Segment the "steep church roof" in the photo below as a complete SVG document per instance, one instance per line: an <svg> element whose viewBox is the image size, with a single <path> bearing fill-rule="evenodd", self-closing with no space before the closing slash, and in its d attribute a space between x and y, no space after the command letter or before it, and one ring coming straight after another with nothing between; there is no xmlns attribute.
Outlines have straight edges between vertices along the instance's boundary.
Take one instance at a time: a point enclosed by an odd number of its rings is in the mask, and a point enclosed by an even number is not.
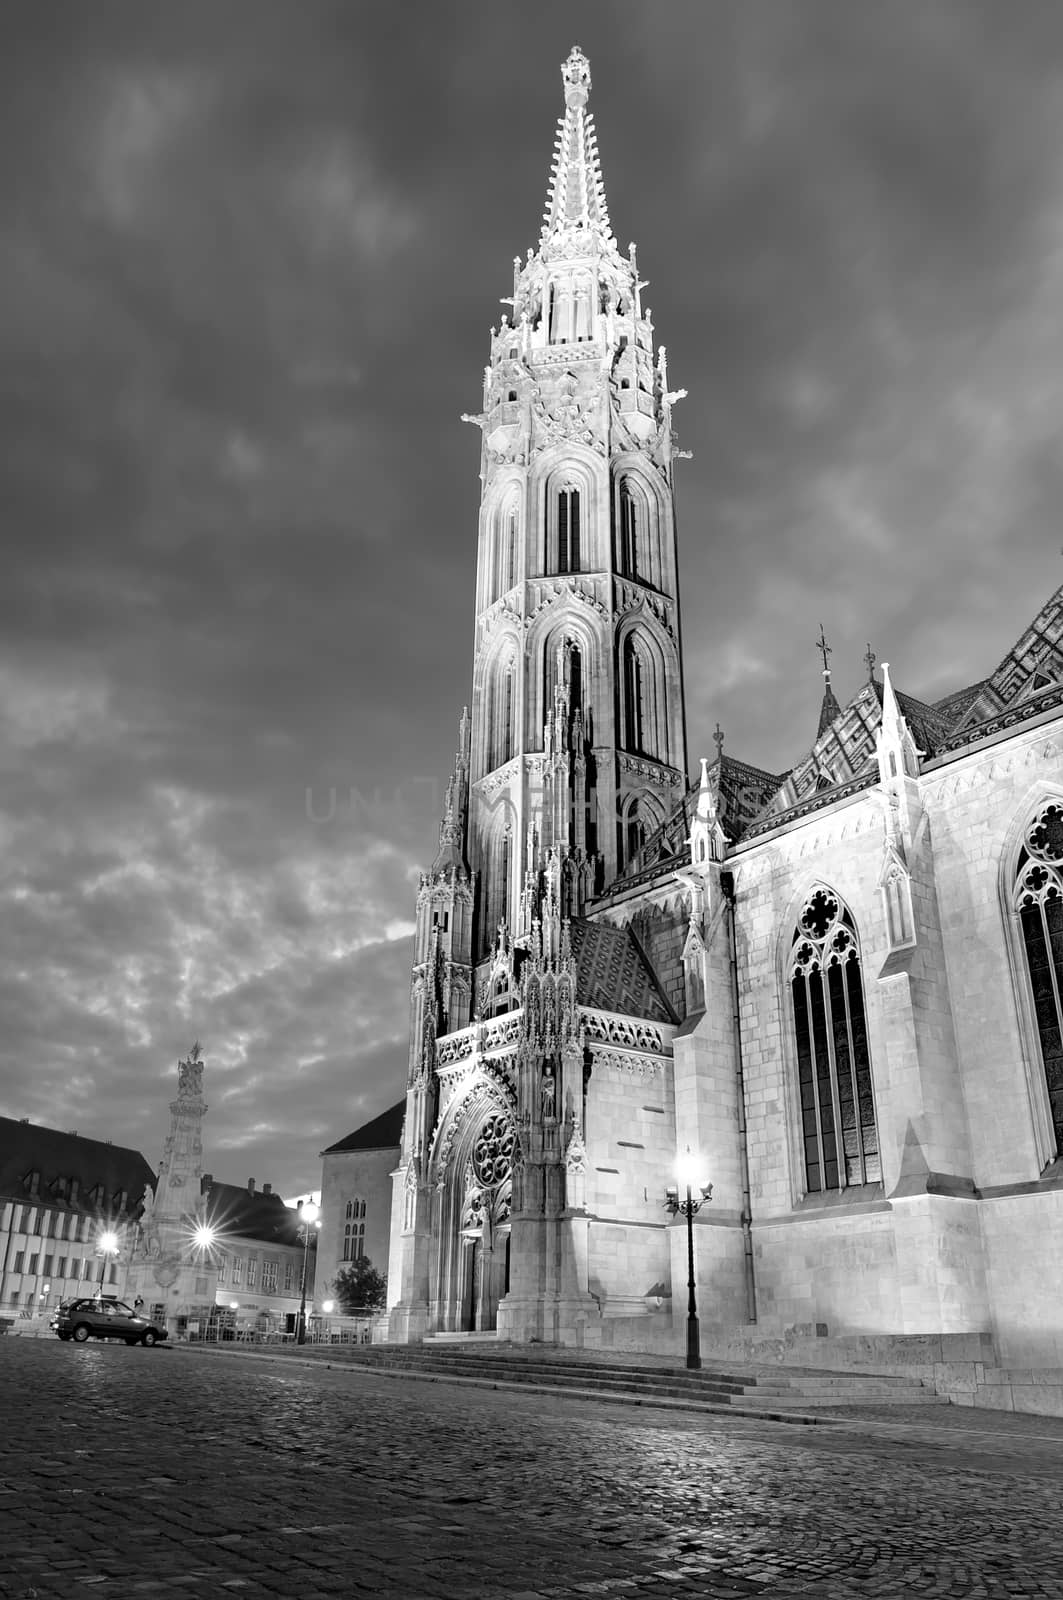
<svg viewBox="0 0 1063 1600"><path fill-rule="evenodd" d="M645 1019L671 1023L677 1020L651 967L631 929L576 917L569 922L571 948L577 967L577 1003L591 1008Z"/></svg>
<svg viewBox="0 0 1063 1600"><path fill-rule="evenodd" d="M342 1140L326 1149L323 1154L396 1148L400 1145L406 1102L405 1097L389 1109L351 1133Z"/></svg>
<svg viewBox="0 0 1063 1600"><path fill-rule="evenodd" d="M957 731L989 719L1016 703L1046 690L1063 681L1063 585L1053 593L1006 654L990 677L953 697L960 703L955 713L951 731Z"/></svg>

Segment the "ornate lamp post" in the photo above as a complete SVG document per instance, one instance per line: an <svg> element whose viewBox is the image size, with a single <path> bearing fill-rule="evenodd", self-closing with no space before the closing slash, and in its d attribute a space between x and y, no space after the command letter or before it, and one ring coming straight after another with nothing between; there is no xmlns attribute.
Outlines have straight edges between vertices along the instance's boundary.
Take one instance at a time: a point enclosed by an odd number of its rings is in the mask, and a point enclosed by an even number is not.
<svg viewBox="0 0 1063 1600"><path fill-rule="evenodd" d="M699 1160L688 1147L678 1164L679 1183L667 1189L664 1203L671 1215L684 1215L687 1221L688 1263L688 1304L686 1368L697 1369L701 1366L699 1329L695 1290L695 1264L693 1234L693 1218L704 1204L712 1199L712 1184L704 1185L699 1182L702 1169ZM700 1191L700 1198L695 1199L692 1192L697 1187ZM680 1188L685 1186L685 1200L680 1198Z"/></svg>
<svg viewBox="0 0 1063 1600"><path fill-rule="evenodd" d="M298 1318L296 1341L299 1345L305 1344L306 1332L306 1299L309 1244L314 1230L319 1229L321 1225L319 1220L320 1208L309 1198L299 1206L300 1225L298 1236L303 1245L300 1306Z"/></svg>

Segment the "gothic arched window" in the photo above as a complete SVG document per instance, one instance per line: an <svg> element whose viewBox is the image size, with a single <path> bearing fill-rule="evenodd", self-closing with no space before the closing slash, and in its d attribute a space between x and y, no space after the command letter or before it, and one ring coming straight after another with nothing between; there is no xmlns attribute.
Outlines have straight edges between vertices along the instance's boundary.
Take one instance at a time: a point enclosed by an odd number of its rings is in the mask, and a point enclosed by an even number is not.
<svg viewBox="0 0 1063 1600"><path fill-rule="evenodd" d="M512 587L516 583L517 561L517 505L511 505L507 513L505 529L505 567L504 584L507 589Z"/></svg>
<svg viewBox="0 0 1063 1600"><path fill-rule="evenodd" d="M817 1192L880 1181L881 1173L858 942L852 916L833 892L820 886L806 900L794 932L789 970L795 1035L806 1191Z"/></svg>
<svg viewBox="0 0 1063 1600"><path fill-rule="evenodd" d="M557 515L557 561L556 566L558 573L578 572L580 568L580 498L578 489L567 487L561 489L558 496Z"/></svg>
<svg viewBox="0 0 1063 1600"><path fill-rule="evenodd" d="M1017 865L1014 906L1018 916L1057 1151L1063 1144L1063 802L1053 801L1041 806L1025 830Z"/></svg>
<svg viewBox="0 0 1063 1600"><path fill-rule="evenodd" d="M633 752L641 752L644 744L645 672L644 664L633 638L629 636L624 642L622 655L623 675L624 744L626 749Z"/></svg>
<svg viewBox="0 0 1063 1600"><path fill-rule="evenodd" d="M346 1202L342 1258L344 1262L354 1262L364 1256L364 1249L366 1202L361 1198Z"/></svg>
<svg viewBox="0 0 1063 1600"><path fill-rule="evenodd" d="M620 486L620 568L622 576L633 579L638 579L640 575L638 543L639 538L638 517L638 507L629 485L625 480Z"/></svg>

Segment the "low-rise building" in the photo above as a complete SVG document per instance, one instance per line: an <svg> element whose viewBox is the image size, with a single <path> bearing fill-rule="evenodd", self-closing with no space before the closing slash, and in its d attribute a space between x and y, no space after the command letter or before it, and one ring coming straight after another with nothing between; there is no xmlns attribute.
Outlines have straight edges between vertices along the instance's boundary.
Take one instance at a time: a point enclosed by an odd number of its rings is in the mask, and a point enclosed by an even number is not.
<svg viewBox="0 0 1063 1600"><path fill-rule="evenodd" d="M398 1165L406 1104L404 1099L322 1152L321 1222L315 1311L321 1311L324 1301L331 1297L331 1285L338 1271L365 1256L382 1276L387 1274L390 1242L393 1173Z"/></svg>
<svg viewBox="0 0 1063 1600"><path fill-rule="evenodd" d="M316 1227L310 1226L308 1240L303 1238L299 1213L287 1205L268 1182L257 1191L254 1178L244 1188L216 1181L210 1173L202 1175L203 1222L213 1233L214 1243L209 1247L212 1300L204 1295L205 1309L199 1320L216 1324L219 1330L295 1333L304 1287L308 1309L313 1303L318 1240Z"/></svg>
<svg viewBox="0 0 1063 1600"><path fill-rule="evenodd" d="M49 1311L63 1300L100 1289L121 1297L144 1197L156 1183L155 1174L140 1151L21 1120L0 1117L0 1315L28 1319Z"/></svg>

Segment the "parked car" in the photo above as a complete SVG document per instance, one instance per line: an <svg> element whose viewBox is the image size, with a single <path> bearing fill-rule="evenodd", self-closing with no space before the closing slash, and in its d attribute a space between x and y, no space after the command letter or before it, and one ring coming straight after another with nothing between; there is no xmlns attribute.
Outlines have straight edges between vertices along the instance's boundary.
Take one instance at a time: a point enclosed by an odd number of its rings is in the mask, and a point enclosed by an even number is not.
<svg viewBox="0 0 1063 1600"><path fill-rule="evenodd" d="M139 1315L127 1304L112 1297L75 1299L61 1304L50 1325L61 1340L83 1342L91 1338L123 1338L128 1345L152 1346L168 1337L167 1331Z"/></svg>

